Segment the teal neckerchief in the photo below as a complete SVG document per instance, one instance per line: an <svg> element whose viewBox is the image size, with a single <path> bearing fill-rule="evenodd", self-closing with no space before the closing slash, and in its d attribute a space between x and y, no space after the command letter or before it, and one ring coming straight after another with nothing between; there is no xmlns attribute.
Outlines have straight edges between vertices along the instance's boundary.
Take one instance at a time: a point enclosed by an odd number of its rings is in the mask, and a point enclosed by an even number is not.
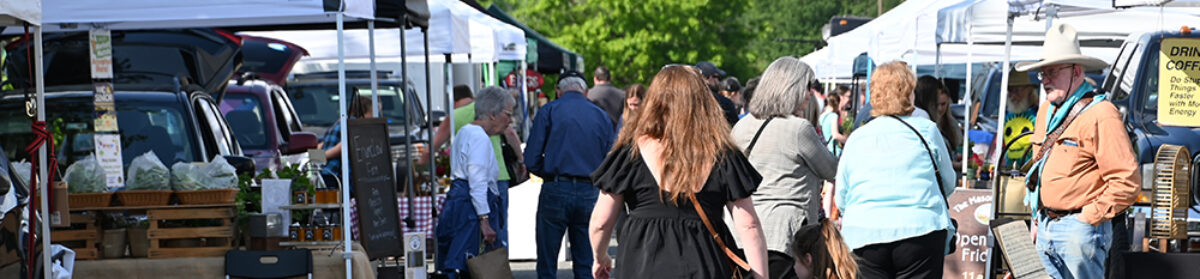
<svg viewBox="0 0 1200 279"><path fill-rule="evenodd" d="M1061 109L1052 103L1048 103L1049 111L1054 111L1054 115L1043 120L1047 123L1045 133L1046 135L1050 134L1060 126L1067 116L1074 105L1087 93L1093 91L1094 87L1085 81L1076 91L1063 102ZM1040 194L1040 181L1031 181L1030 177L1041 177L1042 167L1049 155L1047 155L1034 162L1030 170L1031 174L1035 172L1039 175L1033 176L1026 176L1026 183L1035 185L1035 189L1027 194L1024 201L1032 210L1035 218L1037 218L1038 205L1037 198ZM1079 112L1082 113L1094 105L1106 99L1106 94L1095 94L1090 102Z"/></svg>

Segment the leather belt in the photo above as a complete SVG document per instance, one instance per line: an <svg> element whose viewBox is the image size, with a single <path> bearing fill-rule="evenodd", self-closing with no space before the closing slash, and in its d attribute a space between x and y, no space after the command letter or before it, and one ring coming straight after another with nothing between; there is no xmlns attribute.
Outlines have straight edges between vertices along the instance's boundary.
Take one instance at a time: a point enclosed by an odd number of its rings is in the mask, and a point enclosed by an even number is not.
<svg viewBox="0 0 1200 279"><path fill-rule="evenodd" d="M577 183L592 184L590 177L584 177L564 175L557 175L548 180L558 182L570 182Z"/></svg>
<svg viewBox="0 0 1200 279"><path fill-rule="evenodd" d="M1041 211L1048 217L1052 219L1057 219L1069 215L1074 214L1081 213L1081 209L1067 210L1057 210L1043 207Z"/></svg>

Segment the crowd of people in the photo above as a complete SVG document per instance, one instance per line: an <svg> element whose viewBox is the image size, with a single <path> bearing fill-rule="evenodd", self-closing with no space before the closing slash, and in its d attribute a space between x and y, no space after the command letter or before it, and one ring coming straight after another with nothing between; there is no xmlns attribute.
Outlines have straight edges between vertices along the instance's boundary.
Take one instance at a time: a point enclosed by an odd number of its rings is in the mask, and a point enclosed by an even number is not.
<svg viewBox="0 0 1200 279"><path fill-rule="evenodd" d="M591 89L579 72L562 73L556 86L559 98L539 108L517 164L543 179L536 214L537 271L539 278L556 278L558 253L566 236L576 278L731 278L941 278L945 256L953 250L955 231L947 199L956 189L961 127L948 110L953 94L937 77L917 77L906 63L897 61L879 65L870 77L868 102L844 86L825 94L811 67L795 57L781 57L769 65L760 77L748 79L745 86L711 62L664 66L647 86L635 83L622 90L613 85L610 69L601 66L594 70ZM1039 105L1027 98L1019 113L1037 110L1029 169L1036 246L1048 272L1055 278L1101 278L1112 237L1111 219L1136 198L1137 168L1115 108L1082 79L1084 71L1105 66L1100 60L1080 55L1071 27L1059 24L1049 31L1042 61L1016 66L1017 71L1038 71L1048 99ZM438 228L439 269L454 278L465 269L465 259L506 243L507 179L500 139L520 147L510 129L513 97L501 88L487 87L455 111L457 136L452 144L453 181ZM614 232L619 243L615 260L608 252ZM860 99L866 113L850 111ZM447 139L439 134L434 141L436 147Z"/></svg>

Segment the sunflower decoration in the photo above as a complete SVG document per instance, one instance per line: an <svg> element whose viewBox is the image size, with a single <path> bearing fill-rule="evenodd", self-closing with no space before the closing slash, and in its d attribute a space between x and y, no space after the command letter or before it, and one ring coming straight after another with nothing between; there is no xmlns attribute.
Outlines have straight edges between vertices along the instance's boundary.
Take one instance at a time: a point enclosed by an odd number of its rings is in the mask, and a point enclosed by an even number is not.
<svg viewBox="0 0 1200 279"><path fill-rule="evenodd" d="M1027 158L1026 153L1031 147L1029 136L1017 138L1020 135L1034 130L1034 122L1035 115L1031 113L1021 113L1019 114L1009 114L1006 118L1004 130L1004 137L1005 143L1012 143L1006 153L1006 159L1011 163L1018 165L1024 164L1024 162Z"/></svg>

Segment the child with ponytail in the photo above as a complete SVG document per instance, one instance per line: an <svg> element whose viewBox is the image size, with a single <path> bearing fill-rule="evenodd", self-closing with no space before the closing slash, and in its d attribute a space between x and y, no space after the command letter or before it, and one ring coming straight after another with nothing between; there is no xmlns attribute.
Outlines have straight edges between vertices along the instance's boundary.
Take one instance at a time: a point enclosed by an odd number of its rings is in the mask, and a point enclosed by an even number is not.
<svg viewBox="0 0 1200 279"><path fill-rule="evenodd" d="M844 242L837 228L830 219L823 219L818 223L804 226L794 235L791 250L792 255L795 260L794 269L799 278L830 279L857 279L858 267L854 255Z"/></svg>

